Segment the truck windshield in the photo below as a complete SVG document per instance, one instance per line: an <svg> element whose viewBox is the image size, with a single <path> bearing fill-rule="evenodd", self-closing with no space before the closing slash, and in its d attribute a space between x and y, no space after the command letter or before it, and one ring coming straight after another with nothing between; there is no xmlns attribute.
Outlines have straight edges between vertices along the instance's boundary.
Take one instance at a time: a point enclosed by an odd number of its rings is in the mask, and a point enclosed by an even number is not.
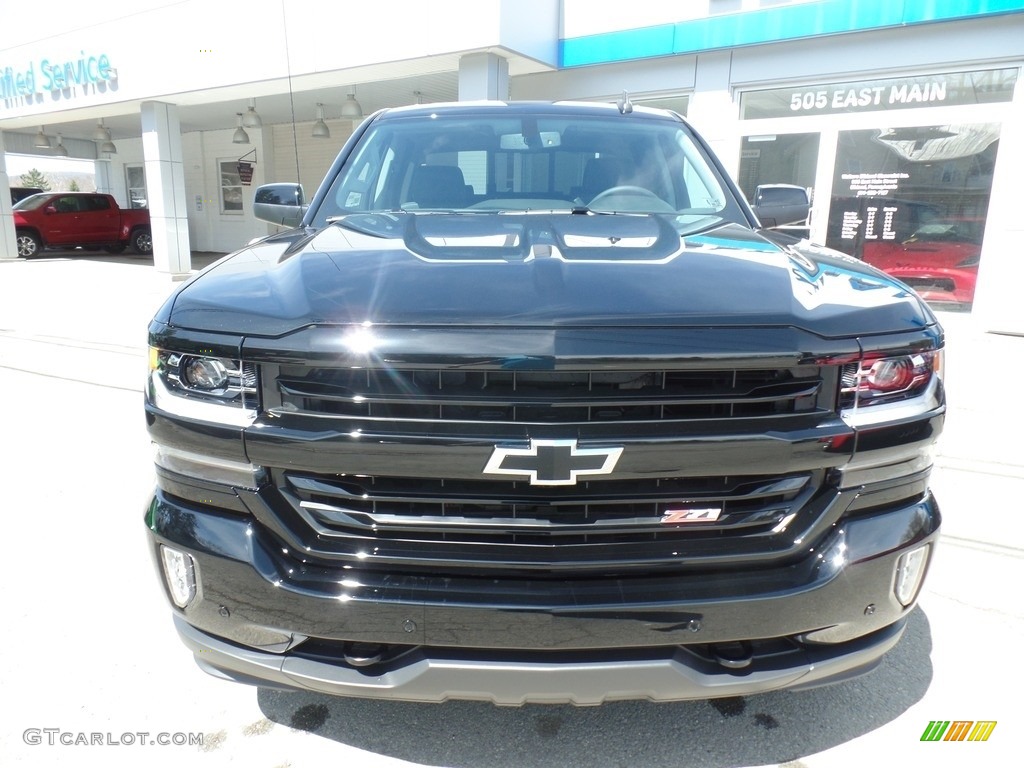
<svg viewBox="0 0 1024 768"><path fill-rule="evenodd" d="M716 220L735 208L717 172L682 122L671 117L625 116L613 113L606 116L447 114L418 113L414 115L392 115L372 125L332 185L313 222L320 227L329 219L353 213L465 211L470 213L544 211L551 210L664 214Z"/></svg>
<svg viewBox="0 0 1024 768"><path fill-rule="evenodd" d="M51 197L41 194L37 194L32 196L24 198L12 206L13 209L18 210L34 210L42 206L51 200Z"/></svg>

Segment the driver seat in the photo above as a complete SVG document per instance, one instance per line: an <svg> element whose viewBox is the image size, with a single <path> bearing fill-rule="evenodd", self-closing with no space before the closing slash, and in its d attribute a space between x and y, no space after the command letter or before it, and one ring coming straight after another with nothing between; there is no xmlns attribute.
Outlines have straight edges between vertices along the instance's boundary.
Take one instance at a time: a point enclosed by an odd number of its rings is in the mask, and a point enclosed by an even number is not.
<svg viewBox="0 0 1024 768"><path fill-rule="evenodd" d="M623 177L622 165L619 159L611 157L604 157L590 159L584 169L581 185L578 190L578 197L585 202L591 201L594 197L608 189L620 185Z"/></svg>
<svg viewBox="0 0 1024 768"><path fill-rule="evenodd" d="M414 202L422 209L455 209L467 207L472 201L472 187L466 184L462 170L458 166L421 164L414 169L409 186L408 195L409 202Z"/></svg>

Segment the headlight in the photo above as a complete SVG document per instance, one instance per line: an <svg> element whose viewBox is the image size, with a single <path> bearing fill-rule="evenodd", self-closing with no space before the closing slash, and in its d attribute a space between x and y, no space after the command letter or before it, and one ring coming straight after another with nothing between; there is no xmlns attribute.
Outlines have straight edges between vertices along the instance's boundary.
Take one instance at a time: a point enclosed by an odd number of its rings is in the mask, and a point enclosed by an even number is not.
<svg viewBox="0 0 1024 768"><path fill-rule="evenodd" d="M150 401L159 408L175 414L200 420L246 426L255 418L258 401L258 372L255 365L232 359L174 352L151 347L149 356L150 368L148 394Z"/></svg>
<svg viewBox="0 0 1024 768"><path fill-rule="evenodd" d="M886 420L893 420L925 412L936 407L942 402L941 383L943 354L942 350L929 350L890 356L878 353L855 363L843 366L839 406L844 419L855 426Z"/></svg>
<svg viewBox="0 0 1024 768"><path fill-rule="evenodd" d="M224 392L229 383L229 377L228 368L222 359L194 358L186 358L186 362L181 367L181 380L192 389L210 392L215 391ZM238 370L231 371L237 376ZM229 361L229 364L234 365L234 361Z"/></svg>

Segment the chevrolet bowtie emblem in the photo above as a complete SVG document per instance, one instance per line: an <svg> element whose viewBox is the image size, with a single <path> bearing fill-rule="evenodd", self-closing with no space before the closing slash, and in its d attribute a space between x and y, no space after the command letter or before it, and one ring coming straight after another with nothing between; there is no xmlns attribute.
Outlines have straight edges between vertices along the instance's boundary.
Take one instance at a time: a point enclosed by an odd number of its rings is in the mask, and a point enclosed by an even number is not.
<svg viewBox="0 0 1024 768"><path fill-rule="evenodd" d="M579 476L606 475L611 473L623 451L623 447L579 448L576 440L531 440L528 448L519 448L500 446L495 447L483 471L484 474L501 474L529 478L530 485L575 485Z"/></svg>

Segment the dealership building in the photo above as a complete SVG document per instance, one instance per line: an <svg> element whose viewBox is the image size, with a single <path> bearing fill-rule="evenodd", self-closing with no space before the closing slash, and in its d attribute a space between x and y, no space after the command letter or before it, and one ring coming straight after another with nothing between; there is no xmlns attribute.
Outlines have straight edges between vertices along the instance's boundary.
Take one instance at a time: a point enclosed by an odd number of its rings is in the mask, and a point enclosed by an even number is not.
<svg viewBox="0 0 1024 768"><path fill-rule="evenodd" d="M685 116L709 142L750 201L764 185L791 184L811 190L810 238L889 269L944 307L970 309L989 330L1024 333L1024 313L1017 311L1017 285L1024 286L1024 220L1020 180L1024 166L1024 0L640 0L631 4L592 0L387 0L360 6L320 0L250 0L243 4L203 0L111 0L103 5L62 8L40 32L36 11L24 4L6 9L0 55L0 258L18 257L8 189L19 177L6 171L11 155L76 158L94 163L96 190L113 194L122 207L147 206L152 219L155 269L174 275L189 272L191 251L228 252L273 229L252 216L253 192L263 182L299 181L310 196L347 138L364 118L378 109L412 104L485 99L615 101L626 91L634 104L669 108Z"/></svg>

